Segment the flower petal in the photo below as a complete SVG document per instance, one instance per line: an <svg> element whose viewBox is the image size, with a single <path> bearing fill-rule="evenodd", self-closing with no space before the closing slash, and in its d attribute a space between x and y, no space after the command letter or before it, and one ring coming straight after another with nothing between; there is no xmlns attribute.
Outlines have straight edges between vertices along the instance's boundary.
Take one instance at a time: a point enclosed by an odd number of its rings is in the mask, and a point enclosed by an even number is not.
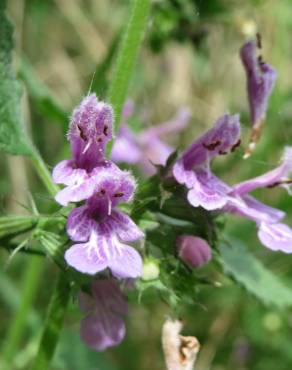
<svg viewBox="0 0 292 370"><path fill-rule="evenodd" d="M123 318L128 312L128 307L124 297L119 287L116 282L110 279L103 279L92 282L92 297L82 292L79 294L82 301L93 303L92 311L87 311L88 316L81 321L81 325L80 332L82 340L90 347L98 351L102 351L109 347L117 345L122 341L125 335L125 326Z"/></svg>
<svg viewBox="0 0 292 370"><path fill-rule="evenodd" d="M114 142L111 154L111 160L117 163L120 162L127 163L131 165L138 163L142 156L142 152L136 142L136 138L129 128L124 125L120 129L117 137Z"/></svg>
<svg viewBox="0 0 292 370"><path fill-rule="evenodd" d="M198 139L182 154L181 158L186 169L190 170L196 166L201 165L207 161L210 161L214 157L221 154L227 154L227 152L232 151L240 144L240 126L239 115L230 115L226 114L218 119L215 123L214 127L209 130Z"/></svg>
<svg viewBox="0 0 292 370"><path fill-rule="evenodd" d="M93 275L103 270L108 267L107 261L104 257L97 253L96 248L94 248L91 241L83 244L76 244L69 248L65 253L65 259L68 265L74 268L79 272L88 274Z"/></svg>
<svg viewBox="0 0 292 370"><path fill-rule="evenodd" d="M115 240L115 244L118 245L118 249L119 253L116 257L109 260L109 266L112 272L115 277L124 279L125 278L136 278L142 275L142 259L139 253L132 247L123 244Z"/></svg>
<svg viewBox="0 0 292 370"><path fill-rule="evenodd" d="M148 136L143 138L147 143L146 147L144 142L145 149L144 154L146 160L152 164L157 165L165 165L167 160L169 156L174 150L174 148L165 143L156 137L154 137Z"/></svg>
<svg viewBox="0 0 292 370"><path fill-rule="evenodd" d="M53 181L58 184L73 185L80 182L87 177L87 173L84 169L76 168L73 160L64 160L57 164L54 168L52 174Z"/></svg>
<svg viewBox="0 0 292 370"><path fill-rule="evenodd" d="M107 310L119 315L120 316L124 316L128 314L128 305L122 292L117 282L113 279L100 279L102 280L97 280L92 283L92 294L95 300L98 305L102 304Z"/></svg>
<svg viewBox="0 0 292 370"><path fill-rule="evenodd" d="M63 206L67 206L70 202L78 202L89 198L94 194L96 186L95 179L91 177L89 177L80 183L75 185L70 185L58 192L56 196L55 197L56 202L57 202Z"/></svg>
<svg viewBox="0 0 292 370"><path fill-rule="evenodd" d="M120 318L116 316L106 314L101 318L96 315L89 316L81 321L80 334L82 339L86 345L93 349L97 351L102 351L110 347L116 346L124 339L126 331L124 321Z"/></svg>
<svg viewBox="0 0 292 370"><path fill-rule="evenodd" d="M81 182L73 185L68 186L56 194L55 200L63 206L67 206L69 202L77 202L91 198L95 193L107 199L114 206L121 202L128 201L132 198L136 185L134 177L129 172L120 170L117 166L110 162L105 162L94 168L92 172Z"/></svg>
<svg viewBox="0 0 292 370"><path fill-rule="evenodd" d="M264 222L269 223L276 223L285 217L285 213L280 210L268 206L258 201L254 198L250 196L246 195L242 197L235 197L229 196L228 203L224 209L225 211L241 216L245 217L258 223Z"/></svg>
<svg viewBox="0 0 292 370"><path fill-rule="evenodd" d="M133 194L136 187L136 183L134 178L130 172L120 170L113 162L108 162L106 167L98 167L93 170L91 176L95 184L95 193L103 192L105 197L111 201L112 206L114 206L121 202L125 202L131 200Z"/></svg>
<svg viewBox="0 0 292 370"><path fill-rule="evenodd" d="M71 240L75 241L84 242L88 240L90 236L91 231L94 226L93 223L94 223L93 219L89 216L88 212L88 208L86 205L73 209L70 213L68 217L67 226L67 232Z"/></svg>
<svg viewBox="0 0 292 370"><path fill-rule="evenodd" d="M246 181L240 183L234 186L233 190L233 194L242 195L240 194L245 194L254 190L258 188L268 187L272 187L277 185L281 185L281 182L286 180L292 171L292 147L286 147L283 157L282 162L278 167L262 175Z"/></svg>
<svg viewBox="0 0 292 370"><path fill-rule="evenodd" d="M117 210L113 211L110 217L108 222L110 223L112 228L122 242L129 242L138 240L144 237L144 233L142 231L132 220L129 216L124 213Z"/></svg>
<svg viewBox="0 0 292 370"><path fill-rule="evenodd" d="M292 229L288 226L284 224L275 224L261 223L258 232L258 236L263 245L267 246L266 247L275 251L279 250L286 253L292 253Z"/></svg>
<svg viewBox="0 0 292 370"><path fill-rule="evenodd" d="M276 70L268 64L257 58L256 51L256 45L254 41L249 41L241 47L240 55L246 72L248 96L250 108L251 122L252 120L253 125L257 125L261 123L265 117L269 98L272 92L277 76Z"/></svg>
<svg viewBox="0 0 292 370"><path fill-rule="evenodd" d="M121 278L136 278L142 274L142 260L139 254L135 249L120 242L116 234L116 232L112 227L113 225L105 219L104 223L95 224L91 230L90 240L87 243L74 245L65 252L65 259L68 264L80 272L90 274L92 275L109 267L111 270L114 276Z"/></svg>
<svg viewBox="0 0 292 370"><path fill-rule="evenodd" d="M276 223L283 219L285 216L285 212L276 208L271 207L259 201L253 197L248 195L246 195L242 197L242 198L248 207L251 208L256 211L266 215L266 222L272 223Z"/></svg>
<svg viewBox="0 0 292 370"><path fill-rule="evenodd" d="M201 169L194 172L196 176L196 182L194 182L193 187L189 191L187 196L189 203L195 207L201 206L207 210L213 210L222 208L227 204L228 198L229 187L220 180L214 175L210 172L206 170Z"/></svg>
<svg viewBox="0 0 292 370"><path fill-rule="evenodd" d="M185 168L182 160L179 160L174 164L173 169L173 175L176 180L178 183L186 185L186 187L190 189L191 188L197 183L197 179L194 171L192 170L188 170Z"/></svg>

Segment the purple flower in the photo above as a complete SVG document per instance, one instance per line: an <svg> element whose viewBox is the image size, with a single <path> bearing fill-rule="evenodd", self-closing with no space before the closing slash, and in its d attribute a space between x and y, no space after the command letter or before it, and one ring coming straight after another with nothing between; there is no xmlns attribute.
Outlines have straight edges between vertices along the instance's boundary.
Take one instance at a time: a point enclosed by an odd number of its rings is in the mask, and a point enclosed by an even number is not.
<svg viewBox="0 0 292 370"><path fill-rule="evenodd" d="M66 251L65 255L65 259L68 264L80 272L92 275L109 268L114 276L118 278L136 278L142 274L142 261L138 252L132 247L126 244L142 238L144 234L132 220L127 215L120 211L116 210L109 210L108 201L105 196L98 194L87 200L86 204L80 207L73 209L69 215L67 226L67 233L72 240L79 243L75 244Z"/></svg>
<svg viewBox="0 0 292 370"><path fill-rule="evenodd" d="M68 136L71 145L72 159L62 161L54 168L52 176L55 183L59 183L67 185L68 189L68 193L72 192L76 193L78 191L82 193L92 187L91 175L96 176L97 172L104 166L108 166L108 162L104 159L104 152L106 143L112 139L112 117L113 115L111 107L107 104L98 100L94 93L82 100L81 104L73 111ZM63 205L67 205L68 202L72 201L69 196L63 199L63 193L56 195L56 201ZM86 195L84 199L89 196Z"/></svg>
<svg viewBox="0 0 292 370"><path fill-rule="evenodd" d="M240 51L241 60L245 69L247 82L247 89L250 111L250 117L252 124L252 132L249 146L245 154L245 159L252 153L261 134L261 130L266 114L269 98L272 92L277 76L276 70L262 60L261 56L257 57L256 52L256 45L254 41L249 41L244 44Z"/></svg>
<svg viewBox="0 0 292 370"><path fill-rule="evenodd" d="M262 222L259 227L258 236L263 245L264 245L270 249L276 251L280 250L286 253L292 253L292 229L288 226L284 224L280 223L274 224L269 224Z"/></svg>
<svg viewBox="0 0 292 370"><path fill-rule="evenodd" d="M259 57L256 56L256 44L252 41L247 41L242 47L240 51L241 59L245 69L247 81L247 87L250 110L250 113L252 124L257 126L261 124L265 117L267 108L268 100L271 94L277 77L277 73L275 69L266 63Z"/></svg>
<svg viewBox="0 0 292 370"><path fill-rule="evenodd" d="M289 191L291 186L291 182L289 178L290 174L292 171L292 147L287 147L284 152L282 163L276 168L262 175L257 177L250 180L245 181L236 185L233 189L233 193L237 195L245 194L255 189L260 188L266 187L271 188L277 186L281 186L285 188Z"/></svg>
<svg viewBox="0 0 292 370"><path fill-rule="evenodd" d="M283 186L290 192L291 181L288 177L292 171L292 148L288 146L285 150L282 162L278 167L260 176L238 184L234 186L232 191L229 195L227 204L224 209L227 212L239 215L252 220L256 222L258 229L258 236L263 245L273 250L280 250L287 253L292 253L292 229L286 225L279 222L285 217L285 213L280 210L270 207L258 201L248 193L258 188L272 188L276 186Z"/></svg>
<svg viewBox="0 0 292 370"><path fill-rule="evenodd" d="M89 198L95 194L106 197L111 207L122 201L126 202L131 199L136 186L135 181L129 172L120 170L117 166L110 162L106 161L93 169L91 173L86 175L83 180L65 188L58 192L55 198L57 202L64 206L65 206L70 202L78 202Z"/></svg>
<svg viewBox="0 0 292 370"><path fill-rule="evenodd" d="M117 283L113 280L97 280L92 283L91 288L91 295L83 292L79 293L79 300L80 308L86 316L81 322L80 334L83 341L90 347L97 351L102 351L110 347L118 345L123 339L125 335L125 324L123 318L128 314L128 305Z"/></svg>
<svg viewBox="0 0 292 370"><path fill-rule="evenodd" d="M66 251L65 258L68 264L83 273L94 274L107 268L111 270L114 276L121 278L134 278L142 274L142 261L138 251L124 243L135 241L143 237L143 233L128 216L119 211L114 209L117 204L131 200L136 186L135 181L129 172L120 170L116 165L104 158L105 145L112 137L112 111L110 106L97 100L96 96L93 94L83 100L80 105L73 113L68 136L71 144L72 160L62 162L56 166L53 172L54 181L63 183L67 186L57 194L55 198L58 203L65 206L70 202L78 202L86 200L86 204L78 208L73 209L69 215L67 225L67 233L72 240L80 243L74 245Z"/></svg>
<svg viewBox="0 0 292 370"><path fill-rule="evenodd" d="M174 177L178 183L185 185L188 190L187 198L190 204L195 207L201 206L207 210L217 210L238 215L252 220L256 222L258 229L258 236L262 243L267 247L274 250L280 250L288 253L292 253L292 229L280 222L286 214L280 210L270 207L253 198L249 193L258 188L272 188L276 186L280 186L285 188L290 192L291 180L289 176L292 170L292 148L286 148L282 162L277 168L253 179L238 184L232 187L228 185L213 174L210 169L210 161L214 156L231 152L239 145L240 127L238 116L233 116L225 115L216 122L214 127L203 135L190 146L182 155L175 164L172 171Z"/></svg>
<svg viewBox="0 0 292 370"><path fill-rule="evenodd" d="M202 266L206 264L211 260L212 254L211 249L208 244L204 239L197 237L189 235L181 235L176 240L176 244L178 255L181 259L183 261L188 265L193 268L197 268Z"/></svg>
<svg viewBox="0 0 292 370"><path fill-rule="evenodd" d="M231 191L231 188L219 179L210 171L209 166L211 159L217 155L223 155L235 150L240 143L240 124L238 115L224 115L216 121L214 127L205 133L190 146L181 156L175 164L173 168L173 175L177 182L186 186L188 190L188 199L191 205L195 207L201 206L208 210L212 210L221 208L227 203L227 199L226 195Z"/></svg>
<svg viewBox="0 0 292 370"><path fill-rule="evenodd" d="M138 134L136 134L127 126L126 121L132 114L133 110L133 105L130 101L125 104L123 115L123 124L122 124L112 150L111 159L115 162L123 162L131 165L138 164L142 171L148 175L152 175L156 172L155 165L165 165L167 159L174 149L163 141L160 139L163 136L176 133L182 130L187 126L190 114L188 109L183 109L179 110L176 116L171 120L143 130Z"/></svg>

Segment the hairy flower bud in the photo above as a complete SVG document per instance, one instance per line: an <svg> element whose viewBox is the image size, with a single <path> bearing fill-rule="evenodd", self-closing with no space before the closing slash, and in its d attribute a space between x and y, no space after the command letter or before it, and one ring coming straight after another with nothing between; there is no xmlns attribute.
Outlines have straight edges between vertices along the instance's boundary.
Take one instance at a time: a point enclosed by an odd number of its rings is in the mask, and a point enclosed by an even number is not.
<svg viewBox="0 0 292 370"><path fill-rule="evenodd" d="M200 267L208 263L212 256L211 248L205 240L199 237L188 235L181 235L176 240L176 245L178 254L181 260L191 267L196 268Z"/></svg>

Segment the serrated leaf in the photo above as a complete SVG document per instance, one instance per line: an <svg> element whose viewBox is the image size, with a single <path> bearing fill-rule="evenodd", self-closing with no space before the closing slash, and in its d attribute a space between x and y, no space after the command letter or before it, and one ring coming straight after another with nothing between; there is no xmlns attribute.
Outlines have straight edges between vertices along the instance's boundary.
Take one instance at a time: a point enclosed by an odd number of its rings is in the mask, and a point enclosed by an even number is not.
<svg viewBox="0 0 292 370"><path fill-rule="evenodd" d="M223 267L226 273L229 274L249 292L266 305L276 306L282 308L292 306L292 290L285 286L283 282L242 246L237 243L239 242L233 242L233 246L222 245L220 249Z"/></svg>
<svg viewBox="0 0 292 370"><path fill-rule="evenodd" d="M19 84L15 77L12 67L12 55L13 43L12 38L13 28L5 13L6 1L4 0L0 2L0 150L15 155L31 155L31 151L28 139L25 136L21 126L20 99L21 93L21 89Z"/></svg>

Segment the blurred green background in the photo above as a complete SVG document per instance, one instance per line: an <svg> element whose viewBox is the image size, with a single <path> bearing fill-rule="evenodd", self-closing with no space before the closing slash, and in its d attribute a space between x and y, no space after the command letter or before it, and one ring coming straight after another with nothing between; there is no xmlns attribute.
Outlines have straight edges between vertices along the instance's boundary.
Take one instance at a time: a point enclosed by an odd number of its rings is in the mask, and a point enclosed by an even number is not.
<svg viewBox="0 0 292 370"><path fill-rule="evenodd" d="M264 133L255 153L249 160L242 160L243 149L230 158L219 158L214 165L215 172L231 183L265 172L277 164L284 146L292 144L292 43L292 0L248 0L244 1L204 0L156 0L153 4L146 36L132 82L129 96L136 102L136 121L148 126L170 118L180 106L188 106L192 113L190 127L178 138L171 138L172 143L182 148L213 123L218 116L226 112L241 114L243 138L245 146L249 136L249 123L244 74L238 52L247 34L257 29L262 34L264 59L277 68L279 76L269 107ZM101 98L105 96L120 33L128 19L129 0L54 0L50 1L28 0L9 0L9 14L15 26L16 56L16 67L24 85L23 110L27 129L50 167L70 153L65 135L70 111L88 91L91 82ZM292 368L292 313L263 306L220 272L215 263L202 269L201 275L217 282L217 286L206 285L197 295L197 304L180 308L185 324L185 333L197 336L202 346L196 370L288 370ZM80 314L73 301L67 318L52 370L155 370L164 369L160 340L161 327L165 317L172 313L153 291L142 297L141 305L133 301L127 325L127 337L119 347L100 354L86 348L79 339L79 324ZM41 212L48 212L55 206L25 159L0 155L0 185L1 213L25 214L31 193ZM0 275L0 333L2 341L17 308L25 269L31 258L19 253L7 264L8 252L0 248L1 267ZM226 217L224 235L238 239L288 286L292 285L292 256L268 251L258 242L255 226L249 221ZM48 260L39 283L38 294L27 321L27 329L14 365L16 369L27 369L35 352L56 270L52 263ZM290 226L292 222L292 201L282 189L257 191L256 195L262 200L287 212Z"/></svg>

